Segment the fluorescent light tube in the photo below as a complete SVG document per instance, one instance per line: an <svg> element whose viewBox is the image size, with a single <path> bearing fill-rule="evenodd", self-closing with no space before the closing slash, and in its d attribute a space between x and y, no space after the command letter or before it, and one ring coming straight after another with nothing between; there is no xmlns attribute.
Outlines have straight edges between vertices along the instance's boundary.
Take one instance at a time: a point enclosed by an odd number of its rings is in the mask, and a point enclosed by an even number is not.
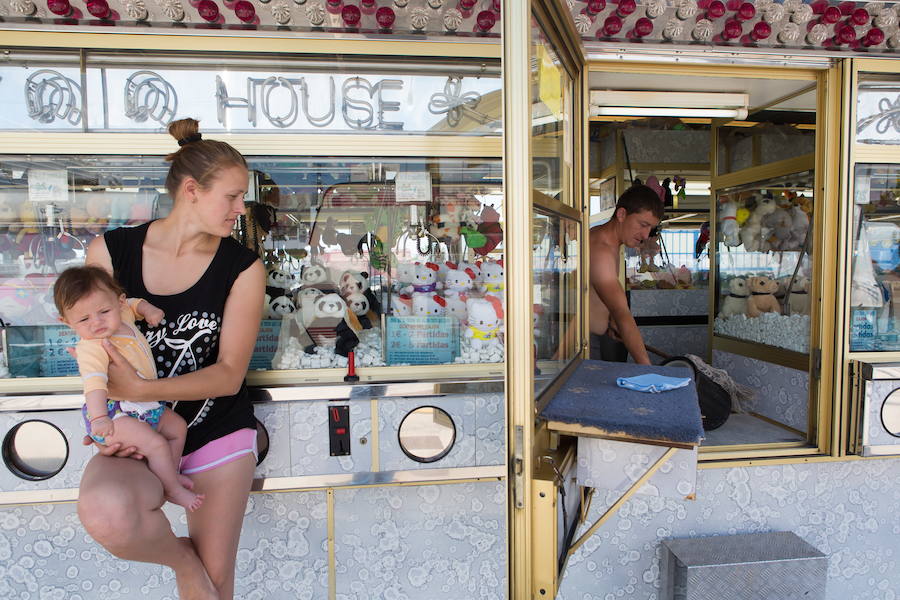
<svg viewBox="0 0 900 600"><path fill-rule="evenodd" d="M672 117L687 117L728 118L742 120L748 117L748 108L736 108L732 109L724 108L717 109L713 108L677 108L618 106L591 106L591 116L649 116Z"/></svg>

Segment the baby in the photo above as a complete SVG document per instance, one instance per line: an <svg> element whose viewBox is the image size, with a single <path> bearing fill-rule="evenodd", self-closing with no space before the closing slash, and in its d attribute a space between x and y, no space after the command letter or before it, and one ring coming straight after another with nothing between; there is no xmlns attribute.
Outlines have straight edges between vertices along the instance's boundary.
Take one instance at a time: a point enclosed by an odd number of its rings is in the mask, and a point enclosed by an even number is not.
<svg viewBox="0 0 900 600"><path fill-rule="evenodd" d="M85 403L82 410L88 435L100 444L119 443L124 447L134 447L147 458L149 468L161 481L167 499L193 512L202 504L205 495L192 493L193 481L179 474L179 466L187 429L185 421L170 409L158 402L132 402L110 400L107 393L107 372L109 357L101 342L108 340L145 379L157 378L150 345L134 324L135 319L143 318L154 327L164 318L163 311L141 299L126 299L121 288L108 272L99 267L85 266L66 269L54 284L54 300L62 320L81 338L76 347L77 360L84 387Z"/></svg>

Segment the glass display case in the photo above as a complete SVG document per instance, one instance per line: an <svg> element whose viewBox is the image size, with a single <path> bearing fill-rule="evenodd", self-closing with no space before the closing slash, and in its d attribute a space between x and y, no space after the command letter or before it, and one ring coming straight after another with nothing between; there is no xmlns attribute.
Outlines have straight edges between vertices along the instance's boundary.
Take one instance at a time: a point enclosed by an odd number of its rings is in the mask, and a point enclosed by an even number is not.
<svg viewBox="0 0 900 600"><path fill-rule="evenodd" d="M234 236L259 254L267 270L266 306L250 370L346 368L351 350L358 366L439 365L458 363L497 363L504 360L503 333L504 306L502 172L500 160L431 158L336 159L248 156L251 178L244 217L236 225ZM82 264L89 241L114 227L136 225L167 215L173 202L164 189L167 165L159 156L0 156L2 219L0 262L0 312L6 332L6 377L38 377L76 375L78 368L65 349L76 341L71 331L59 324L52 300L52 283L65 267Z"/></svg>
<svg viewBox="0 0 900 600"><path fill-rule="evenodd" d="M850 350L855 352L900 350L900 165L878 164L856 164L855 169L855 185L852 208L852 239L850 305L851 324L850 331Z"/></svg>
<svg viewBox="0 0 900 600"><path fill-rule="evenodd" d="M808 170L752 183L719 190L717 196L717 219L715 305L714 335L776 347L804 354L809 352L810 326L810 293L813 289L812 274L813 172Z"/></svg>

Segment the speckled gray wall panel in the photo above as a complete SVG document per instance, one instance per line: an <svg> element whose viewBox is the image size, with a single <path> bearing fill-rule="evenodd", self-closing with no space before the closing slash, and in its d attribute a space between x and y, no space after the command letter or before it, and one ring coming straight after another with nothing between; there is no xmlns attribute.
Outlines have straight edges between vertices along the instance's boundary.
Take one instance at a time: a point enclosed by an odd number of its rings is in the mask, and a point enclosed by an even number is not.
<svg viewBox="0 0 900 600"><path fill-rule="evenodd" d="M699 470L697 481L697 501L687 501L639 495L632 498L572 556L557 600L659 600L660 541L671 538L771 531L792 531L828 556L827 600L896 600L900 595L900 522L896 515L900 499L900 458L863 461ZM594 522L619 495L610 493L597 497L592 504L588 524Z"/></svg>

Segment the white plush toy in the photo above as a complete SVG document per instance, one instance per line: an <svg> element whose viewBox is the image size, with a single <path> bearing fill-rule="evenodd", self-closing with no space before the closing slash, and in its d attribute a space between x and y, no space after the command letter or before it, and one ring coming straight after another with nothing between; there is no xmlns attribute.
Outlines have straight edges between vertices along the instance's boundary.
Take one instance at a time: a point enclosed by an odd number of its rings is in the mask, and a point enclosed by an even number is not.
<svg viewBox="0 0 900 600"><path fill-rule="evenodd" d="M397 291L403 290L411 285L414 279L415 268L417 263L411 262L401 262L397 264L395 281L393 289Z"/></svg>
<svg viewBox="0 0 900 600"><path fill-rule="evenodd" d="M340 294L346 298L350 294L356 292L363 293L369 289L369 273L350 270L346 270L340 277L338 285Z"/></svg>
<svg viewBox="0 0 900 600"><path fill-rule="evenodd" d="M437 276L439 269L438 265L430 262L424 263L415 263L413 271L413 278L410 285L406 286L402 291L406 292L429 293L434 293L437 289Z"/></svg>
<svg viewBox="0 0 900 600"><path fill-rule="evenodd" d="M271 299L266 309L267 318L272 319L280 319L295 312L296 308L290 297L287 295L279 295ZM267 299L269 297L267 293L266 295Z"/></svg>
<svg viewBox="0 0 900 600"><path fill-rule="evenodd" d="M412 300L411 296L404 294L391 294L391 316L403 317L412 315Z"/></svg>
<svg viewBox="0 0 900 600"><path fill-rule="evenodd" d="M764 251L768 250L767 243L768 236L770 232L763 228L762 221L765 216L774 212L777 207L773 199L769 197L760 197L756 207L752 212L750 216L743 226L740 231L740 238L746 251Z"/></svg>
<svg viewBox="0 0 900 600"><path fill-rule="evenodd" d="M468 294L474 287L475 273L470 269L462 270L454 269L448 271L446 275L444 295L447 303L447 314L454 317L464 323L467 318L466 302Z"/></svg>
<svg viewBox="0 0 900 600"><path fill-rule="evenodd" d="M768 246L764 243L765 249L780 250L791 250L796 248L791 246L791 240L792 218L789 212L783 208L777 207L774 211L768 214L763 218L762 223L764 230L769 231L769 236L763 241L768 242Z"/></svg>
<svg viewBox="0 0 900 600"><path fill-rule="evenodd" d="M465 336L471 340L472 347L477 351L497 337L504 314L501 302L496 296L488 296L484 298L471 298L467 301L468 325Z"/></svg>
<svg viewBox="0 0 900 600"><path fill-rule="evenodd" d="M291 289L295 283L295 279L293 275L281 269L276 268L272 268L267 271L267 286L272 287L286 289Z"/></svg>
<svg viewBox="0 0 900 600"><path fill-rule="evenodd" d="M370 311L369 303L365 296L359 292L352 292L345 297L345 300L348 307L352 312L358 316L364 316Z"/></svg>
<svg viewBox="0 0 900 600"><path fill-rule="evenodd" d="M483 282L480 286L485 295L493 295L502 298L504 289L504 275L503 260L495 262L488 262L482 263L481 267L483 278Z"/></svg>
<svg viewBox="0 0 900 600"><path fill-rule="evenodd" d="M458 263L457 268L458 270L465 271L468 269L472 271L475 275L474 282L476 289L483 281L483 276L481 268L482 263L478 262L472 263L463 261Z"/></svg>
<svg viewBox="0 0 900 600"><path fill-rule="evenodd" d="M318 263L311 263L304 267L301 272L301 286L305 287L314 286L319 286L330 283L330 277L328 269L324 266Z"/></svg>
<svg viewBox="0 0 900 600"><path fill-rule="evenodd" d="M740 232L740 228L737 222L736 216L737 212L737 203L733 201L723 202L720 208L719 229L723 243L727 246L734 247L741 245Z"/></svg>
<svg viewBox="0 0 900 600"><path fill-rule="evenodd" d="M728 282L729 294L723 298L722 306L718 317L726 317L746 313L747 305L747 300L750 294L747 287L745 279L741 278L733 278Z"/></svg>
<svg viewBox="0 0 900 600"><path fill-rule="evenodd" d="M809 296L809 280L805 277L799 277L795 280L789 296L788 303L791 315L805 315L809 314L810 303Z"/></svg>
<svg viewBox="0 0 900 600"><path fill-rule="evenodd" d="M436 294L426 293L421 293L415 292L412 298L412 311L414 316L443 316L446 312L446 300L442 297Z"/></svg>
<svg viewBox="0 0 900 600"><path fill-rule="evenodd" d="M790 248L797 250L802 248L806 239L807 232L810 224L809 217L805 211L799 205L794 205L790 211L791 221L790 240L789 244Z"/></svg>

